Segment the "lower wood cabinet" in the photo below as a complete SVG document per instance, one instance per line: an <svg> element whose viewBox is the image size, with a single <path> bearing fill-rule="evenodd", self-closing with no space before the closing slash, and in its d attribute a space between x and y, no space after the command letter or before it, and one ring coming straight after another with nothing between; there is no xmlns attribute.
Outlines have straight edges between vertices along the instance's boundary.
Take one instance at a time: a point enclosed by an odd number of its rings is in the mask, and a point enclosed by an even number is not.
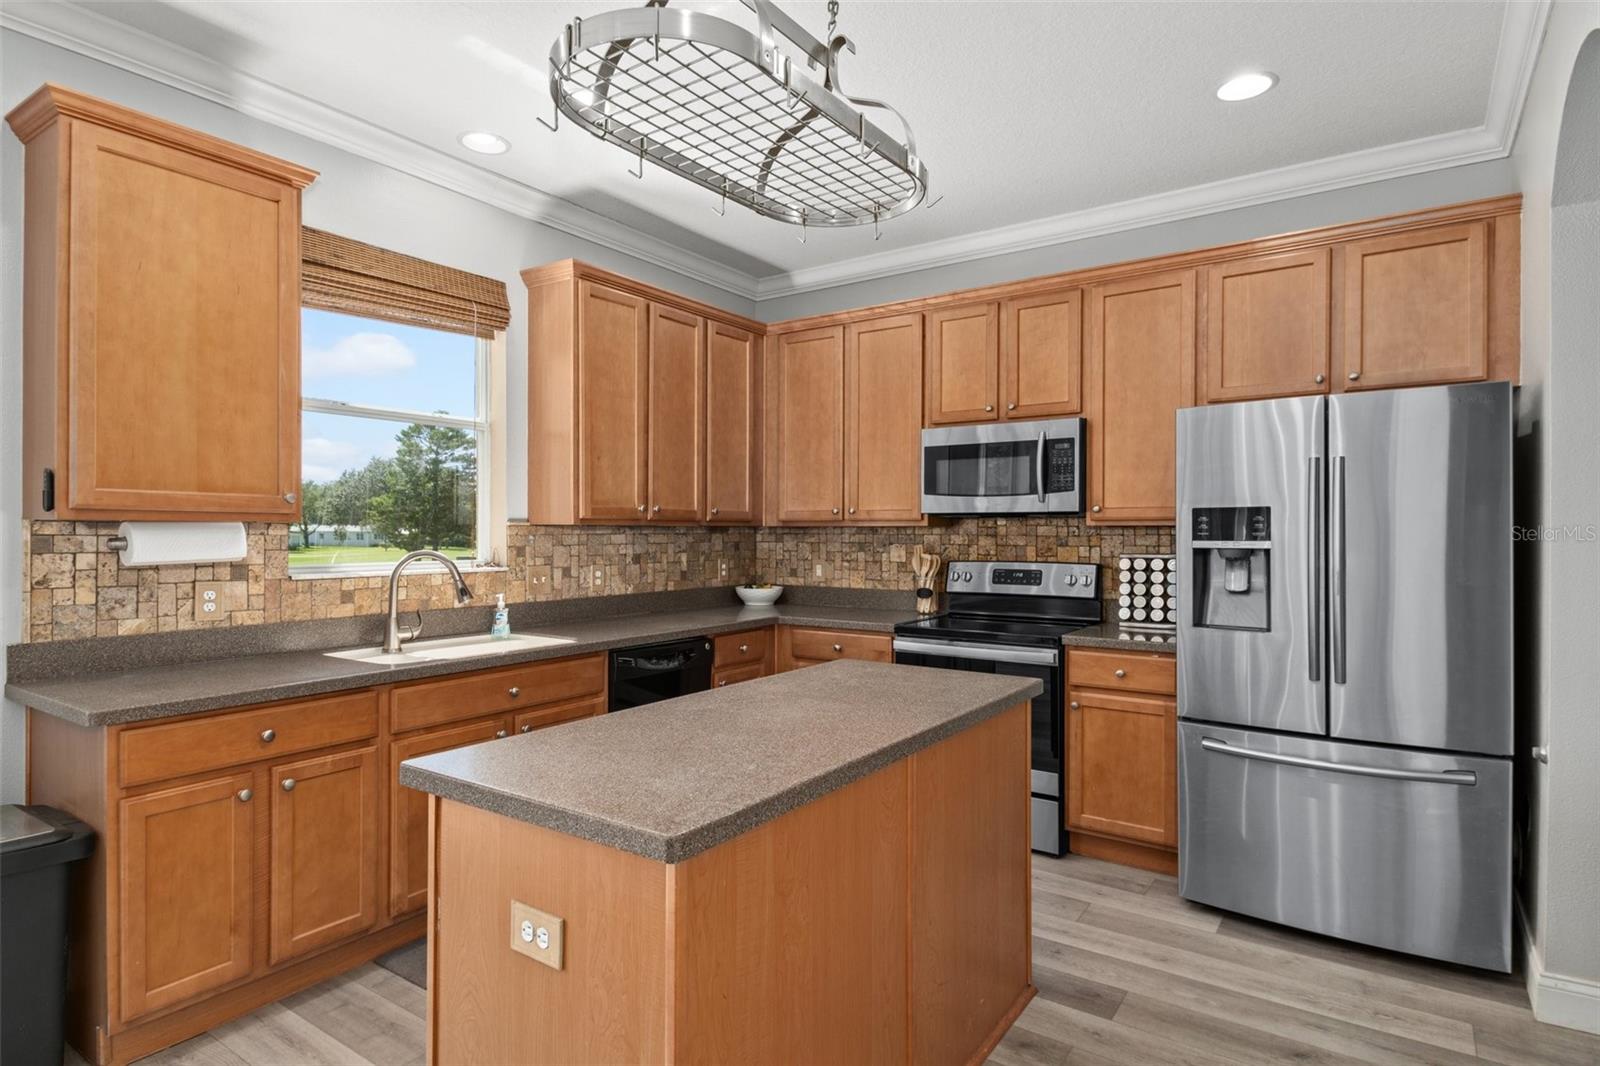
<svg viewBox="0 0 1600 1066"><path fill-rule="evenodd" d="M893 662L892 638L889 634L804 627L785 626L778 629L776 664L780 672L841 659L852 659L881 662Z"/></svg>
<svg viewBox="0 0 1600 1066"><path fill-rule="evenodd" d="M125 1021L185 1001L249 975L253 967L253 908L257 897L255 852L257 817L262 802L255 795L255 774L245 771L122 800L117 837L119 844L117 945L121 1019Z"/></svg>
<svg viewBox="0 0 1600 1066"><path fill-rule="evenodd" d="M719 688L769 675L774 672L774 630L768 626L759 629L720 634L713 638L714 653L713 661L712 688Z"/></svg>
<svg viewBox="0 0 1600 1066"><path fill-rule="evenodd" d="M271 771L270 920L270 961L274 964L370 929L378 920L377 856L379 839L377 749L371 747L274 766Z"/></svg>

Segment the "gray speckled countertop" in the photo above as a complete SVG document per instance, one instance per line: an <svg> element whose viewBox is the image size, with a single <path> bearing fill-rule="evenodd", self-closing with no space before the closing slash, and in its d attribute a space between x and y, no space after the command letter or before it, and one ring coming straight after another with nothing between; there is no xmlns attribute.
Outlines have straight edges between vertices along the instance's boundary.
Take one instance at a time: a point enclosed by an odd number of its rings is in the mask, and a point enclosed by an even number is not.
<svg viewBox="0 0 1600 1066"><path fill-rule="evenodd" d="M842 660L531 733L402 762L399 779L403 785L659 861L680 862L991 717L1041 691L1040 681L1020 677Z"/></svg>
<svg viewBox="0 0 1600 1066"><path fill-rule="evenodd" d="M1072 631L1063 638L1063 643L1069 647L1073 646L1170 653L1177 654L1177 634L1170 632L1158 632L1125 628L1114 620Z"/></svg>
<svg viewBox="0 0 1600 1066"><path fill-rule="evenodd" d="M95 727L189 714L541 660L574 656L625 646L781 624L890 632L895 624L915 617L914 611L834 606L781 604L774 607L723 607L668 611L520 627L516 632L561 638L568 644L454 660L386 666L329 657L320 650L300 650L7 683L5 696L24 705L83 726Z"/></svg>

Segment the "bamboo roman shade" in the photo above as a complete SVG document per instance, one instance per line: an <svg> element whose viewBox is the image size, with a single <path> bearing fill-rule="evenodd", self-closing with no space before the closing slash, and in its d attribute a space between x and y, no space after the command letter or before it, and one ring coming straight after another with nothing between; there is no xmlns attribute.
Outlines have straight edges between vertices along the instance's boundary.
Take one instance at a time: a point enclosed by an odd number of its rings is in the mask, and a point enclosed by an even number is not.
<svg viewBox="0 0 1600 1066"><path fill-rule="evenodd" d="M302 302L305 306L478 336L486 338L507 327L511 318L506 285L498 280L426 261L309 227L302 227Z"/></svg>

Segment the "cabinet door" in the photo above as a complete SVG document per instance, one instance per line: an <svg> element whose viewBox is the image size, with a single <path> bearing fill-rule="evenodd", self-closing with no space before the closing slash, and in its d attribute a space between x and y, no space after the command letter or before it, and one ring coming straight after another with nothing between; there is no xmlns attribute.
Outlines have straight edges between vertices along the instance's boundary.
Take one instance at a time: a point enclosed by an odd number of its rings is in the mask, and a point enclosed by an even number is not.
<svg viewBox="0 0 1600 1066"><path fill-rule="evenodd" d="M1206 267L1206 294L1201 387L1205 402L1248 400L1328 392L1329 364L1329 249L1257 257Z"/></svg>
<svg viewBox="0 0 1600 1066"><path fill-rule="evenodd" d="M1185 270L1096 286L1090 292L1090 349L1087 410L1091 475L1089 480L1090 524L1173 523L1176 504L1176 410L1194 403L1195 271Z"/></svg>
<svg viewBox="0 0 1600 1066"><path fill-rule="evenodd" d="M844 392L844 328L832 327L782 335L775 341L775 413L774 420L777 521L782 522L827 522L840 520L843 504Z"/></svg>
<svg viewBox="0 0 1600 1066"><path fill-rule="evenodd" d="M123 1021L177 1003L247 976L252 970L255 812L259 801L252 794L253 776L246 772L122 800L120 806L120 1011Z"/></svg>
<svg viewBox="0 0 1600 1066"><path fill-rule="evenodd" d="M1343 304L1341 338L1342 388L1348 390L1420 384L1483 380L1488 374L1487 222L1472 222L1356 241L1338 247Z"/></svg>
<svg viewBox="0 0 1600 1066"><path fill-rule="evenodd" d="M120 513L167 512L177 517L224 515L279 521L298 514L299 454L299 198L294 188L115 131L79 122L72 124L70 215L68 385L71 433L67 506Z"/></svg>
<svg viewBox="0 0 1600 1066"><path fill-rule="evenodd" d="M648 501L651 520L698 522L704 517L705 319L664 305L650 304L650 333L648 439Z"/></svg>
<svg viewBox="0 0 1600 1066"><path fill-rule="evenodd" d="M389 913L392 918L426 907L428 882L427 794L400 785L398 781L399 766L405 760L505 736L510 728L508 717L496 717L464 725L392 739L388 772L390 837L389 844Z"/></svg>
<svg viewBox="0 0 1600 1066"><path fill-rule="evenodd" d="M1046 293L1004 301L1001 308L1001 363L1003 414L1008 419L1029 419L1076 415L1082 408L1082 290L1074 289L1063 292Z"/></svg>
<svg viewBox="0 0 1600 1066"><path fill-rule="evenodd" d="M716 321L710 321L707 334L706 467L707 519L713 523L753 523L759 521L758 474L761 449L757 435L759 403L758 350L754 334Z"/></svg>
<svg viewBox="0 0 1600 1066"><path fill-rule="evenodd" d="M593 521L639 521L645 518L646 499L648 380L648 305L646 300L589 280L579 283L578 310L578 374L577 397L579 432L578 463L579 519Z"/></svg>
<svg viewBox="0 0 1600 1066"><path fill-rule="evenodd" d="M377 858L378 814L377 749L369 748L273 766L271 773L270 955L273 965L371 928L378 919Z"/></svg>
<svg viewBox="0 0 1600 1066"><path fill-rule="evenodd" d="M845 356L845 496L847 520L861 523L917 521L921 519L922 337L921 316L911 313L847 326Z"/></svg>
<svg viewBox="0 0 1600 1066"><path fill-rule="evenodd" d="M927 420L930 425L992 421L998 418L998 305L993 302L931 311L926 316L926 362Z"/></svg>
<svg viewBox="0 0 1600 1066"><path fill-rule="evenodd" d="M1070 692L1068 711L1068 828L1144 843L1177 846L1176 704L1174 700L1116 695L1075 689Z"/></svg>

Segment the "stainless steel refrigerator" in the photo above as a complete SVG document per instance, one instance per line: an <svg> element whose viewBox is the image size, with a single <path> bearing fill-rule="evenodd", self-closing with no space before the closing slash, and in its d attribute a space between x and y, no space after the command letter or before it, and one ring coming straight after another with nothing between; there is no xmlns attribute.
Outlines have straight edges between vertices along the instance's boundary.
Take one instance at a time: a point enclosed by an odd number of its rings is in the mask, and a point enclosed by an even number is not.
<svg viewBox="0 0 1600 1066"><path fill-rule="evenodd" d="M1510 970L1512 793L1511 387L1503 382L1206 406L1178 413L1178 562L1183 593L1179 624L1180 894L1191 900L1354 941L1501 971Z"/></svg>

